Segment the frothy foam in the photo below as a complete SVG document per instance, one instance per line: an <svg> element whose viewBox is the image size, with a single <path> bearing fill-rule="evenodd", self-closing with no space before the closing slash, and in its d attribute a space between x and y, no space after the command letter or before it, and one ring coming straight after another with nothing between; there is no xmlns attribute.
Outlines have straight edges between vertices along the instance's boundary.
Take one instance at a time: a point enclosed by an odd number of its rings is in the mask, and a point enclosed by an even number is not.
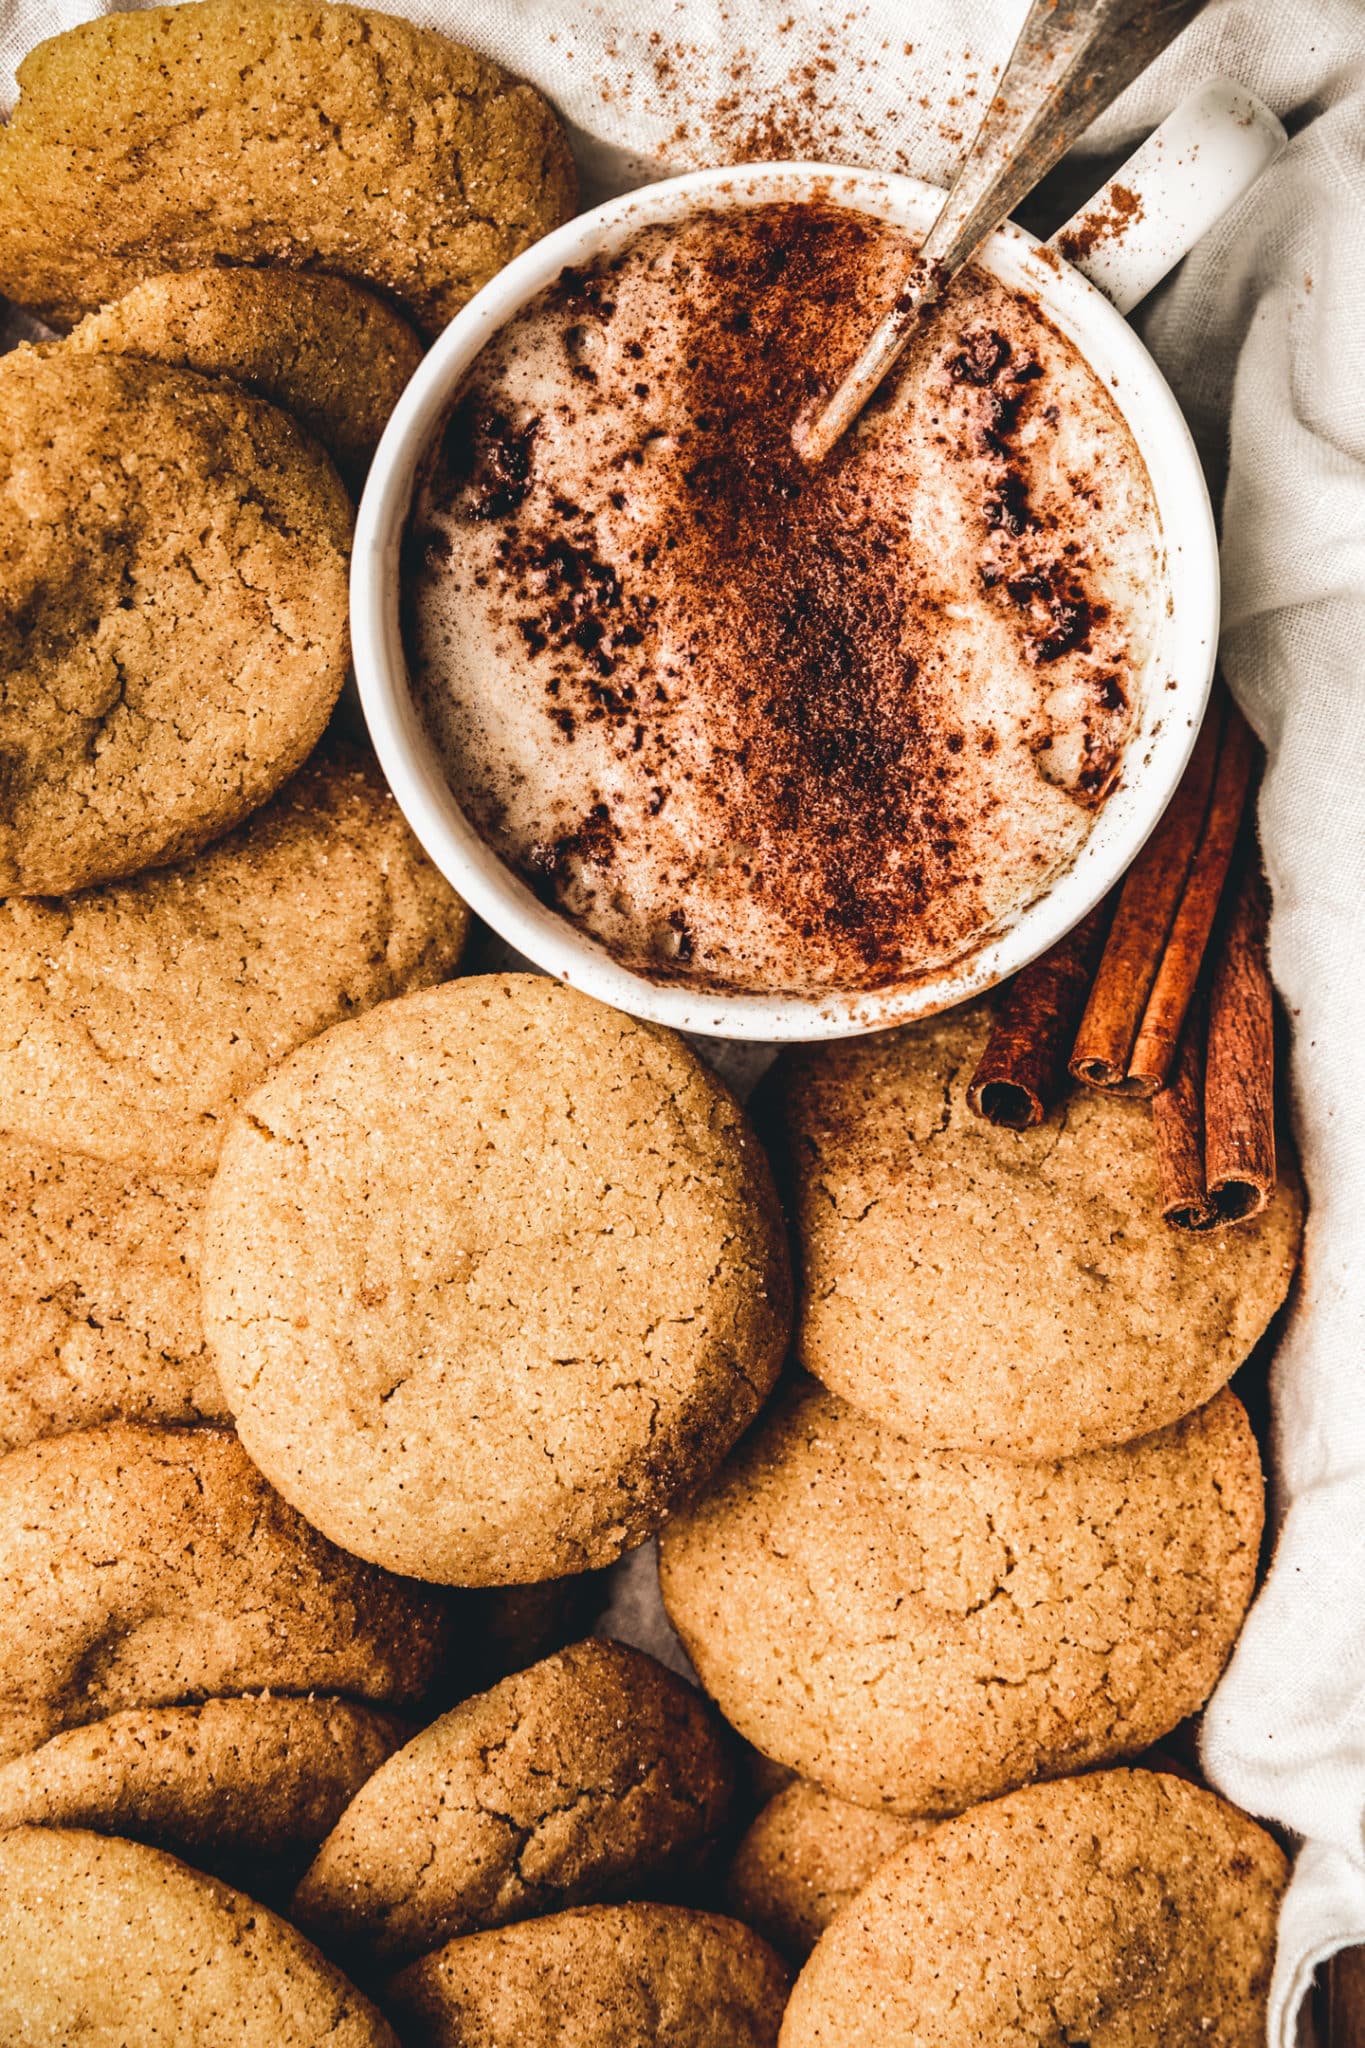
<svg viewBox="0 0 1365 2048"><path fill-rule="evenodd" d="M951 962L1035 898L1078 851L1118 771L1164 592L1157 513L1139 452L1105 388L1032 300L974 269L962 276L869 413L814 474L791 450L791 421L835 382L902 274L907 244L897 232L836 206L799 205L710 214L645 231L615 260L565 275L494 338L463 385L413 504L405 576L405 629L411 673L457 797L496 851L630 968L714 987L814 993L888 986Z"/></svg>

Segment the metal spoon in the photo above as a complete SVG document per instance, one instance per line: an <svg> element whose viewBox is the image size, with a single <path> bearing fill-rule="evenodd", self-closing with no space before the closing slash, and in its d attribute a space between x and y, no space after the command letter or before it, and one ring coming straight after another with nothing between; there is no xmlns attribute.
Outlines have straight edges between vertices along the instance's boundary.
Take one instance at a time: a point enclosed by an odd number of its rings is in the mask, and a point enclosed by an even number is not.
<svg viewBox="0 0 1365 2048"><path fill-rule="evenodd" d="M924 312L940 297L950 280L1090 124L1202 8L1206 0L1034 0L1002 77L956 178L893 303L847 375L818 412L797 422L792 435L798 454L811 464L827 455L895 363Z"/></svg>

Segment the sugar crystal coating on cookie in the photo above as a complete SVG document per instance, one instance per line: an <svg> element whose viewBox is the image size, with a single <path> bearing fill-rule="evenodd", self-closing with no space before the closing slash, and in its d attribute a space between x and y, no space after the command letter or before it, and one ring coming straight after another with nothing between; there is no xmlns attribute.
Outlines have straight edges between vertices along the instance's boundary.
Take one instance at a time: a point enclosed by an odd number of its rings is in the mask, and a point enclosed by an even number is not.
<svg viewBox="0 0 1365 2048"><path fill-rule="evenodd" d="M423 853L375 765L328 744L265 810L232 836L190 862L60 900L14 899L0 904L0 1125L47 1145L179 1173L211 1170L232 1112L275 1063L333 1023L392 995L442 980L457 964L469 925L465 907Z"/></svg>
<svg viewBox="0 0 1365 2048"><path fill-rule="evenodd" d="M115 1420L185 1423L231 1419L204 1340L199 1302L198 1259L206 1176L147 1173L0 1134L0 1453L41 1437Z"/></svg>
<svg viewBox="0 0 1365 2048"><path fill-rule="evenodd" d="M343 2048L399 2048L395 2034L374 2007L291 1926L247 1897L148 1846L80 1831L22 1827L0 1837L0 2038L32 2048L73 2048L76 2043L166 2044L166 2048Z"/></svg>
<svg viewBox="0 0 1365 2048"><path fill-rule="evenodd" d="M376 1773L340 1818L294 1895L290 1914L331 1951L395 1961L432 1949L451 1937L637 1889L676 1871L722 1822L730 1789L730 1772L719 1720L694 1690L638 1649L589 1639L532 1667L435 1721Z"/></svg>
<svg viewBox="0 0 1365 2048"><path fill-rule="evenodd" d="M511 258L574 211L576 182L564 132L542 96L459 43L390 14L309 0L200 0L94 19L36 46L18 67L19 103L0 137L0 291L62 329L147 276L222 262L323 270L366 281L396 300L432 333Z"/></svg>
<svg viewBox="0 0 1365 2048"><path fill-rule="evenodd" d="M1193 1416L1136 1443L1059 1462L919 1452L809 1381L798 1380L774 1401L715 1479L668 1522L661 1539L661 1582L666 1608L706 1689L748 1741L841 1797L911 1815L946 1815L1032 1780L1139 1753L1205 1702L1233 1645L1253 1589L1265 1493L1257 1450L1242 1405L1226 1390Z"/></svg>
<svg viewBox="0 0 1365 2048"><path fill-rule="evenodd" d="M301 1048L250 1098L226 1140L206 1219L204 1302L209 1341L244 1443L279 1490L337 1542L392 1569L452 1584L517 1583L602 1566L653 1532L678 1494L711 1471L760 1406L777 1373L789 1330L790 1272L767 1164L734 1098L680 1041L538 976L472 977L382 1006Z"/></svg>
<svg viewBox="0 0 1365 2048"><path fill-rule="evenodd" d="M152 362L21 348L0 360L0 885L0 894L59 894L185 857L239 824L278 789L318 741L345 680L351 504L331 462L285 413L236 387Z"/></svg>
<svg viewBox="0 0 1365 2048"><path fill-rule="evenodd" d="M928 1833L937 1822L906 1818L839 1799L800 1778L776 1794L754 1820L736 1848L725 1883L728 1908L797 1965L802 1963L827 1925L887 1859L908 1843Z"/></svg>
<svg viewBox="0 0 1365 2048"><path fill-rule="evenodd" d="M0 1762L33 1749L63 1729L82 1726L123 1710L261 1690L334 1693L382 1704L413 1703L430 1685L447 1647L448 1621L442 1604L426 1589L399 1581L334 1548L270 1489L230 1431L110 1425L32 1444L0 1458L0 1581L7 1595L0 1612Z"/></svg>
<svg viewBox="0 0 1365 2048"><path fill-rule="evenodd" d="M308 1858L367 1779L407 1738L411 1728L396 1715L341 1698L244 1696L210 1699L200 1704L129 1709L54 1736L34 1751L0 1766L0 1831L23 1825L76 1827L138 1840L182 1856L196 1867L274 1897Z"/></svg>
<svg viewBox="0 0 1365 2048"><path fill-rule="evenodd" d="M1061 2042L1206 2043L1212 2048L1262 2048L1278 1906L1289 1876L1286 1859L1272 1838L1228 1803L1174 1777L1117 1770L1028 1789L948 1822L883 1865L823 1937L798 1981L781 2030L782 2048L875 2048L912 2040L918 2048L969 2048L997 2042L1053 2048Z"/></svg>
<svg viewBox="0 0 1365 2048"><path fill-rule="evenodd" d="M1035 1131L992 1127L969 1109L966 1092L989 1030L989 1012L974 1005L890 1033L786 1054L765 1089L765 1115L797 1238L801 1281L794 1349L801 1364L841 1396L918 1446L1059 1457L1148 1434L1209 1400L1244 1360L1286 1297L1303 1227L1301 1193L1290 1168L1262 1217L1234 1230L1197 1238L1172 1232L1161 1217L1149 1119L1131 1104L1082 1088Z"/></svg>
<svg viewBox="0 0 1365 2048"><path fill-rule="evenodd" d="M388 2001L413 2048L641 2048L774 2048L790 1981L778 1958L761 1938L731 1919L676 1907L638 1904L583 1908L455 1940L402 1971L389 1988Z"/></svg>
<svg viewBox="0 0 1365 2048"><path fill-rule="evenodd" d="M353 498L358 498L374 450L392 409L422 357L421 343L405 319L373 294L343 278L279 270L219 267L148 278L117 301L84 318L65 343L73 353L124 355L230 379L289 413L326 449Z"/></svg>

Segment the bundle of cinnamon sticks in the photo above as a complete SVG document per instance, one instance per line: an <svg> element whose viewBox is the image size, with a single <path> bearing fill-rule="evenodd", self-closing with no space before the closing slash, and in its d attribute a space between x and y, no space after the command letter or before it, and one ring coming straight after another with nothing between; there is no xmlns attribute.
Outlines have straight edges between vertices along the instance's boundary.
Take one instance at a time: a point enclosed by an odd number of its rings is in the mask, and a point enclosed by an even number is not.
<svg viewBox="0 0 1365 2048"><path fill-rule="evenodd" d="M1176 796L1119 889L1009 987L969 1092L972 1107L991 1122L1022 1130L1040 1122L1072 1081L1151 1103L1163 1215L1178 1230L1205 1231L1246 1219L1264 1208L1276 1183L1273 1004L1266 956L1267 898L1250 814L1259 751L1244 718L1219 686Z"/></svg>

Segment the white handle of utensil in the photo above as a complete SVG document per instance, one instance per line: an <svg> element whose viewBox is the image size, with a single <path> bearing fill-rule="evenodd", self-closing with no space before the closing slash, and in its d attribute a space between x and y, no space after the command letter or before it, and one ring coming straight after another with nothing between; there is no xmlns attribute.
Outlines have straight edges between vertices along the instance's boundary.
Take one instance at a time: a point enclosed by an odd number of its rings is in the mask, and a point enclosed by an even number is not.
<svg viewBox="0 0 1365 2048"><path fill-rule="evenodd" d="M1281 122L1257 96L1230 80L1214 80L1190 94L1076 215L1051 238L1048 246L1075 266L1125 314L1138 304L1213 225L1244 195L1286 146L1288 138Z"/></svg>

